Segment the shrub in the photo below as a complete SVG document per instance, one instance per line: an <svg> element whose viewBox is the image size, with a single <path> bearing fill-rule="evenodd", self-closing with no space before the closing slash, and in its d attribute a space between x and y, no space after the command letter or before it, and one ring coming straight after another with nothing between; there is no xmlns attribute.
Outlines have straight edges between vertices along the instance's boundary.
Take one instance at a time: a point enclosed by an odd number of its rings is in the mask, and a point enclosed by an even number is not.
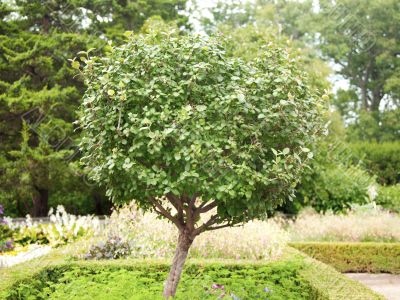
<svg viewBox="0 0 400 300"><path fill-rule="evenodd" d="M365 286L342 275L330 267L305 256L293 249L288 249L284 259L280 261L266 264L250 262L211 261L203 260L188 263L182 279L182 287L176 295L176 299L215 299L224 295L223 299L313 299L317 300L340 299L384 299ZM94 299L159 299L163 280L168 272L168 265L163 262L127 260L93 260L91 261L78 261L49 266L44 264L40 265L40 270L26 271L27 267L23 268L25 276L13 281L0 282L0 298L5 299ZM12 271L14 275L15 266Z"/></svg>
<svg viewBox="0 0 400 300"><path fill-rule="evenodd" d="M312 257L334 267L341 272L358 272L379 273L379 272L400 274L400 243L291 243L290 245Z"/></svg>
<svg viewBox="0 0 400 300"><path fill-rule="evenodd" d="M377 204L391 211L395 212L400 213L400 184L396 184L398 185L388 186L380 186L378 190L378 194L375 200Z"/></svg>
<svg viewBox="0 0 400 300"><path fill-rule="evenodd" d="M354 162L354 156L349 145L345 140L346 132L341 116L336 112L330 112L325 115L327 125L327 130L328 134L315 145L315 157L311 164L310 168L304 173L298 186L295 200L286 202L280 209L286 213L297 214L304 206L311 206L319 212L325 212L329 210L336 212L344 212L350 208L353 204L365 204L374 200L375 178L368 173L358 162Z"/></svg>
<svg viewBox="0 0 400 300"><path fill-rule="evenodd" d="M293 198L296 183L312 155L308 149L322 131L320 114L325 108L291 54L271 44L266 45L262 55L253 62L246 63L239 59L228 56L221 38L208 38L196 35L180 36L169 32L132 37L124 46L111 47L109 57L91 59L86 52L80 54L86 65L83 73L88 87L84 97L80 121L84 134L81 145L84 155L82 159L90 171L93 179L107 188L107 194L116 202L127 202L134 199L140 207L157 213L172 222L179 230L178 245L164 293L166 298L174 295L189 250L196 236L205 231L218 229L265 217L286 197ZM200 216L216 208L215 214L202 224ZM80 63L74 59L72 66L79 69Z"/></svg>
<svg viewBox="0 0 400 300"><path fill-rule="evenodd" d="M381 143L371 142L362 142L350 144L351 148L355 155L357 160L362 162L363 164L370 173L377 176L378 182L384 185L392 185L400 183L400 142L385 142Z"/></svg>
<svg viewBox="0 0 400 300"><path fill-rule="evenodd" d="M97 218L89 216L77 216L68 214L62 206L58 206L56 210L51 209L49 213L50 219L50 223L43 223L33 222L30 216L28 215L24 222L20 224L11 224L14 228L13 237L16 243L21 245L38 244L49 244L52 246L57 246L72 242L83 236L88 236L98 232L99 228L99 221Z"/></svg>
<svg viewBox="0 0 400 300"><path fill-rule="evenodd" d="M250 266L211 264L205 266L191 265L182 279L182 288L174 299L196 299L200 300L221 298L232 299L266 299L307 299L311 292L309 286L301 277L298 272L301 267L300 262L286 262L263 266L251 265ZM126 299L161 299L162 279L167 273L167 267L153 264L146 267L140 266L128 269L121 267L117 268L109 267L98 268L92 267L72 267L59 273L57 278L53 277L53 281L42 282L40 287L34 279L16 287L14 292L10 291L10 295L18 295L23 298L68 299ZM198 278L198 274L203 274L202 278Z"/></svg>
<svg viewBox="0 0 400 300"><path fill-rule="evenodd" d="M338 139L328 140L319 143L316 150L316 156L312 163L311 167L303 176L299 186L296 201L301 203L296 207L307 206L311 206L319 212L325 212L329 210L336 212L341 212L345 211L355 204L365 204L372 201L375 195L371 192L375 187L375 178L371 176L359 165L353 164L351 159L352 155L347 144Z"/></svg>
<svg viewBox="0 0 400 300"><path fill-rule="evenodd" d="M121 238L117 236L109 236L105 242L102 241L97 243L97 244L90 247L89 252L85 256L86 259L115 259L127 257L131 254L131 247L129 243Z"/></svg>
<svg viewBox="0 0 400 300"><path fill-rule="evenodd" d="M16 242L17 243L24 246L26 245L33 244L49 244L50 242L47 236L46 235L45 227L49 225L40 224L36 224L38 225L30 226L24 226L20 227L15 231L14 238Z"/></svg>
<svg viewBox="0 0 400 300"><path fill-rule="evenodd" d="M0 203L0 253L10 251L14 249L14 245L13 236L14 231L11 229L7 221L5 220L4 215L4 209L2 205Z"/></svg>
<svg viewBox="0 0 400 300"><path fill-rule="evenodd" d="M365 204L371 201L369 195L369 191L373 186L374 180L364 171L356 166L337 165L332 167L328 166L323 166L314 164L312 174L304 176L299 190L302 200L303 205L310 205L318 211L323 212L330 210L337 212L342 212L350 208L355 204Z"/></svg>
<svg viewBox="0 0 400 300"><path fill-rule="evenodd" d="M371 291L366 285L355 281L342 274L338 273L334 268L308 256L304 258L305 266L300 273L303 278L309 283L312 289L312 294L309 299L320 300L331 299L329 300L344 299L348 300L355 299L382 300L387 299L381 295Z"/></svg>

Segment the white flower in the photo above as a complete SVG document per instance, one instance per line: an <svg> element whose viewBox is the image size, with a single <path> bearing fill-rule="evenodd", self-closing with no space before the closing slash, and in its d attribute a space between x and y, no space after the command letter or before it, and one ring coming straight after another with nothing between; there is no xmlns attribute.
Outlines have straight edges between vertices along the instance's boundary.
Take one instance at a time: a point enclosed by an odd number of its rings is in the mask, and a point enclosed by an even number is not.
<svg viewBox="0 0 400 300"><path fill-rule="evenodd" d="M378 191L376 185L370 185L368 188L368 194L371 201L373 201L378 195Z"/></svg>

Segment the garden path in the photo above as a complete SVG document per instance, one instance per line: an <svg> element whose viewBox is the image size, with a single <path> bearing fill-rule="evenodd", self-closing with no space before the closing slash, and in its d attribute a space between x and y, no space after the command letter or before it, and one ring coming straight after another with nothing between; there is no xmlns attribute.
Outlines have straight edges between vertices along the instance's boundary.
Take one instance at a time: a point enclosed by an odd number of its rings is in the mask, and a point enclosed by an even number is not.
<svg viewBox="0 0 400 300"><path fill-rule="evenodd" d="M376 292L384 296L389 300L400 300L400 275L388 274L380 274L358 273L346 273L347 276L362 283L370 288Z"/></svg>

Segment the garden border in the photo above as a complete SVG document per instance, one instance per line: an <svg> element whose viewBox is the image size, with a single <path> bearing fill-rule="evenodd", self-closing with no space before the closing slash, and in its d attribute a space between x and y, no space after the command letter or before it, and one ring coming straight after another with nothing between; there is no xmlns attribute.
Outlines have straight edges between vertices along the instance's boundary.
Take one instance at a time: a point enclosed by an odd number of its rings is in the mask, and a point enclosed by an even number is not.
<svg viewBox="0 0 400 300"><path fill-rule="evenodd" d="M288 244L293 247L313 258L333 267L340 272L375 273L385 273L400 274L400 243L383 243L361 242L354 242L350 243L346 242L297 242Z"/></svg>
<svg viewBox="0 0 400 300"><path fill-rule="evenodd" d="M301 266L299 273L310 286L313 300L332 300L343 299L354 300L358 299L369 300L383 300L384 297L374 292L365 286L339 273L333 268L305 255L301 252L293 248L288 247L279 262L298 262ZM78 266L87 267L114 267L121 268L136 265L141 267L151 264L156 264L168 267L170 262L166 260L144 259L129 259L102 261L94 261L72 260L68 259L68 250L64 248L56 249L46 256L5 269L0 269L0 298L5 299L8 290L12 288L13 286L22 282L31 280L45 270L69 268ZM252 266L273 264L274 262L253 261L247 260L240 261L219 259L201 260L203 259L190 259L186 267L195 264L202 266L216 264L221 264L232 267L236 266L247 265Z"/></svg>

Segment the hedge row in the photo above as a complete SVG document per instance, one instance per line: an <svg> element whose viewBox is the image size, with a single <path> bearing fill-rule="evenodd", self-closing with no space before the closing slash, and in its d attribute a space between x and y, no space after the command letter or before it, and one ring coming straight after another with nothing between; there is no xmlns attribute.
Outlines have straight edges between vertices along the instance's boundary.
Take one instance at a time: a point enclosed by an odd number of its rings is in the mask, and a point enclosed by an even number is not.
<svg viewBox="0 0 400 300"><path fill-rule="evenodd" d="M286 289L294 282L302 287L308 295L307 299L323 300L338 299L381 299L385 299L365 286L344 276L332 268L311 258L292 248L288 248L282 259L276 262L268 263L257 261L198 260L189 260L185 270L186 273L196 272L200 270L221 270L221 273L231 270L246 270L250 269L266 271L285 276L290 273L293 278L283 278L277 277L277 284ZM22 285L35 289L43 288L43 284L56 281L64 272L78 267L83 270L122 269L136 270L146 268L158 269L163 273L169 268L169 261L151 260L126 260L104 261L67 261L61 257L63 251L58 250L43 258L15 266L9 269L0 270L0 299L19 299L11 294Z"/></svg>
<svg viewBox="0 0 400 300"><path fill-rule="evenodd" d="M400 243L342 243L320 242L307 242L305 243L291 243L290 245L310 256L333 267L340 272L356 272L379 273L387 273L400 274Z"/></svg>

